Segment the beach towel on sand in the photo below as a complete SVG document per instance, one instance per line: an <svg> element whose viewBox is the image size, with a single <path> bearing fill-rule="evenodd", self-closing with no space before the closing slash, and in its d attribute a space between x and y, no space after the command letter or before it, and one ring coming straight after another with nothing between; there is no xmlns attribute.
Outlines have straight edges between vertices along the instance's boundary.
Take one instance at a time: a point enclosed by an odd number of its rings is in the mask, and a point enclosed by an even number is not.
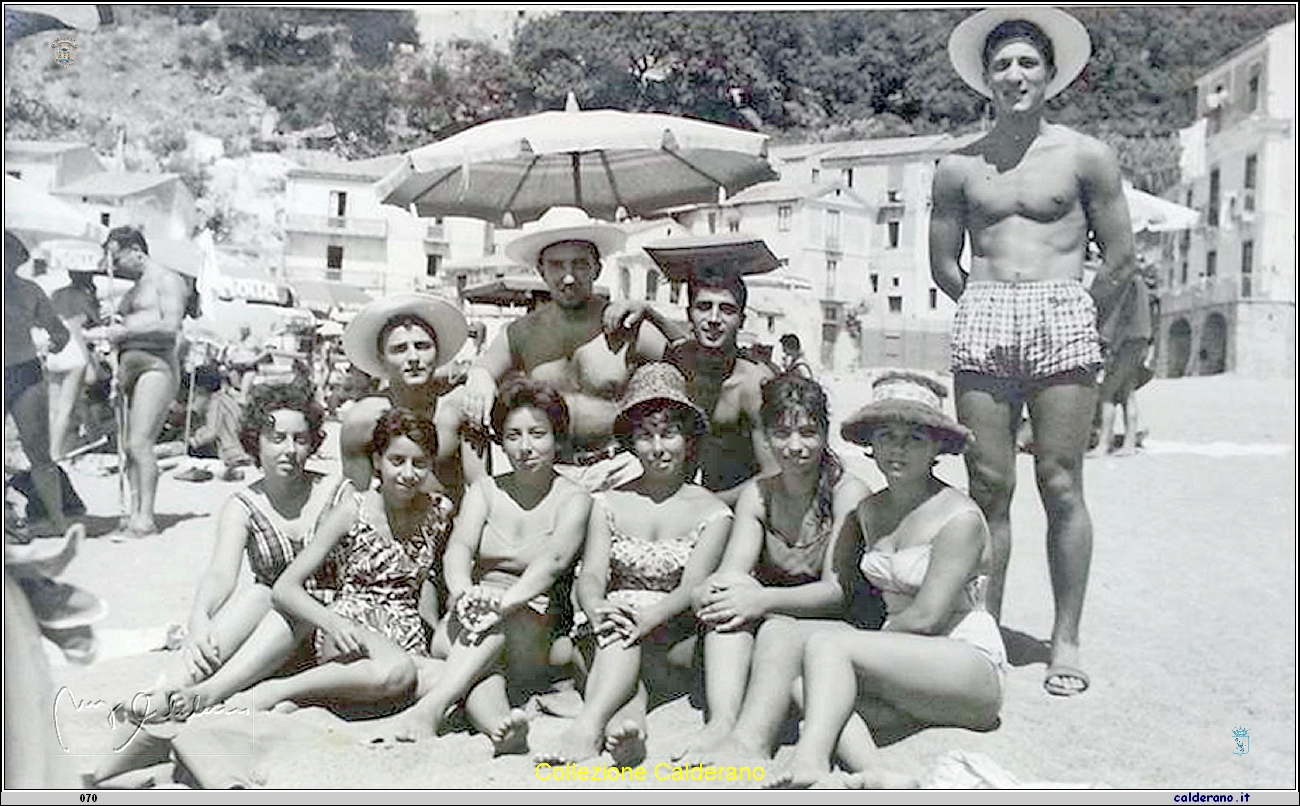
<svg viewBox="0 0 1300 806"><path fill-rule="evenodd" d="M925 789L1080 789L1109 788L1104 785L1092 784L1045 782L1041 781L1023 782L999 766L991 759L983 754L954 749L940 757L926 778L922 780L921 787Z"/></svg>

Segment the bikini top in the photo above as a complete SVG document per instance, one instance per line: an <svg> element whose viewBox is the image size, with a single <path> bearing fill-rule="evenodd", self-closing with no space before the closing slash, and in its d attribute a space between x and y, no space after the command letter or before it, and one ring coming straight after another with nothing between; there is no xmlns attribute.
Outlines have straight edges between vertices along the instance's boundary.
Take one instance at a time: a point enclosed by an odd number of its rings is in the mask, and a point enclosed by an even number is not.
<svg viewBox="0 0 1300 806"><path fill-rule="evenodd" d="M602 493L594 496L603 511L611 539L610 549L608 590L648 590L668 593L678 588L690 555L704 530L716 520L733 517L731 511L725 507L714 510L699 521L687 534L670 539L653 541L629 534L619 528L614 514L606 501L606 494Z"/></svg>
<svg viewBox="0 0 1300 806"><path fill-rule="evenodd" d="M769 487L767 478L757 482L763 505L762 515L763 545L761 556L752 574L762 585L770 587L793 587L821 580L827 544L831 536L831 520L818 517L815 507L805 513L797 540L790 540L775 527L770 518Z"/></svg>
<svg viewBox="0 0 1300 806"><path fill-rule="evenodd" d="M502 572L516 576L521 575L545 548L557 525L562 503L565 498L557 488L563 483L559 476L553 483L552 488L535 508L525 512L529 524L546 524L540 532L521 537L509 537L509 531L496 524L502 518L504 508L510 506L521 509L515 501L495 483L495 479L489 477L482 480L487 487L486 501L488 512L478 549L477 566L481 577L493 572Z"/></svg>
<svg viewBox="0 0 1300 806"><path fill-rule="evenodd" d="M251 569L257 582L270 587L312 538L324 517L341 499L350 486L346 478L341 478L336 481L327 502L318 514L309 532L300 540L296 540L280 529L248 494L246 490L237 491L232 497L243 506L249 517L245 548Z"/></svg>
<svg viewBox="0 0 1300 806"><path fill-rule="evenodd" d="M983 515L974 503L957 507L926 524L927 538L925 542L900 549L896 547L897 538L903 526L926 510L927 501L904 517L891 533L876 540L860 559L859 567L867 581L881 590L889 613L895 613L909 605L919 591L928 570L934 539L953 518L971 511L978 513L983 523ZM954 616L971 610L984 608L987 575L977 573L963 585L961 600L954 606ZM866 521L860 506L857 515L864 537L869 539ZM939 493L935 498L956 492L949 488ZM984 530L987 539L987 526Z"/></svg>

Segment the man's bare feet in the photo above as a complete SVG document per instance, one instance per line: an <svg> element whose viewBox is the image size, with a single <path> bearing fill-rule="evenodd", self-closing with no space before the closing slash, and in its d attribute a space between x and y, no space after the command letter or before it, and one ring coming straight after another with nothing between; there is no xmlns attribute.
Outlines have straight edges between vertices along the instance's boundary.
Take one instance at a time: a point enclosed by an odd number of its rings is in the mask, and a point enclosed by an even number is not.
<svg viewBox="0 0 1300 806"><path fill-rule="evenodd" d="M545 749L534 755L534 762L541 763L560 764L575 763L601 756L601 742L603 738L599 730L590 730L579 725L575 722L561 734L556 747Z"/></svg>
<svg viewBox="0 0 1300 806"><path fill-rule="evenodd" d="M527 716L521 709L512 709L499 727L489 735L494 747L494 757L505 755L523 755L529 752L528 740L529 724Z"/></svg>
<svg viewBox="0 0 1300 806"><path fill-rule="evenodd" d="M641 764L646 756L646 749L645 745L646 733L645 726L637 721L629 718L615 730L608 733L606 739L606 748L612 756L616 766L623 767L635 767Z"/></svg>
<svg viewBox="0 0 1300 806"><path fill-rule="evenodd" d="M1090 680L1087 674L1081 669L1079 661L1080 653L1078 646L1060 641L1053 641L1052 657L1047 669L1043 685L1048 694L1067 697L1082 694L1090 687Z"/></svg>

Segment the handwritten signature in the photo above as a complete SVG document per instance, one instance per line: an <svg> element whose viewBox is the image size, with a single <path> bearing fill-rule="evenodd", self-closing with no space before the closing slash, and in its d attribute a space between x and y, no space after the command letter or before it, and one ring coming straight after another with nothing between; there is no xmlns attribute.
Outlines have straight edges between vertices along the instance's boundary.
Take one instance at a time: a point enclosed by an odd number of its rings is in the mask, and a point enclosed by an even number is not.
<svg viewBox="0 0 1300 806"><path fill-rule="evenodd" d="M133 730L120 746L114 748L113 752L118 753L125 749L143 728L145 722L168 718L171 713L169 701L164 703L165 712L151 708L151 694L147 692L135 693L130 702L111 706L103 700L78 699L66 685L57 690L53 703L52 713L55 735L64 753L71 752L62 735L59 717L59 703L66 699L76 713L89 709L107 709L107 724L111 732L122 726ZM191 719L219 715L247 715L251 712L246 708L228 706L220 703L200 708L196 697L193 711L186 719Z"/></svg>

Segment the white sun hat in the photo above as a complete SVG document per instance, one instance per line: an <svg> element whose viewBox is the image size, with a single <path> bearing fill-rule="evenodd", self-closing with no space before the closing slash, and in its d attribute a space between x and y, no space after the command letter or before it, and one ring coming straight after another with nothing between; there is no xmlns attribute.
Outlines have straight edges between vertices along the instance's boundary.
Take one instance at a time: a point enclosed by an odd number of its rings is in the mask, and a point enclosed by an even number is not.
<svg viewBox="0 0 1300 806"><path fill-rule="evenodd" d="M1055 75L1045 88L1045 98L1051 98L1063 91L1082 71L1089 59L1091 51L1090 39L1086 28L1073 16L1059 9L1045 6L1008 6L984 9L959 23L951 34L948 45L949 56L954 69L965 82L982 95L992 97L992 91L988 86L984 75L983 50L988 35L1003 22L1022 20L1032 23L1039 27L1052 43L1054 53Z"/></svg>

